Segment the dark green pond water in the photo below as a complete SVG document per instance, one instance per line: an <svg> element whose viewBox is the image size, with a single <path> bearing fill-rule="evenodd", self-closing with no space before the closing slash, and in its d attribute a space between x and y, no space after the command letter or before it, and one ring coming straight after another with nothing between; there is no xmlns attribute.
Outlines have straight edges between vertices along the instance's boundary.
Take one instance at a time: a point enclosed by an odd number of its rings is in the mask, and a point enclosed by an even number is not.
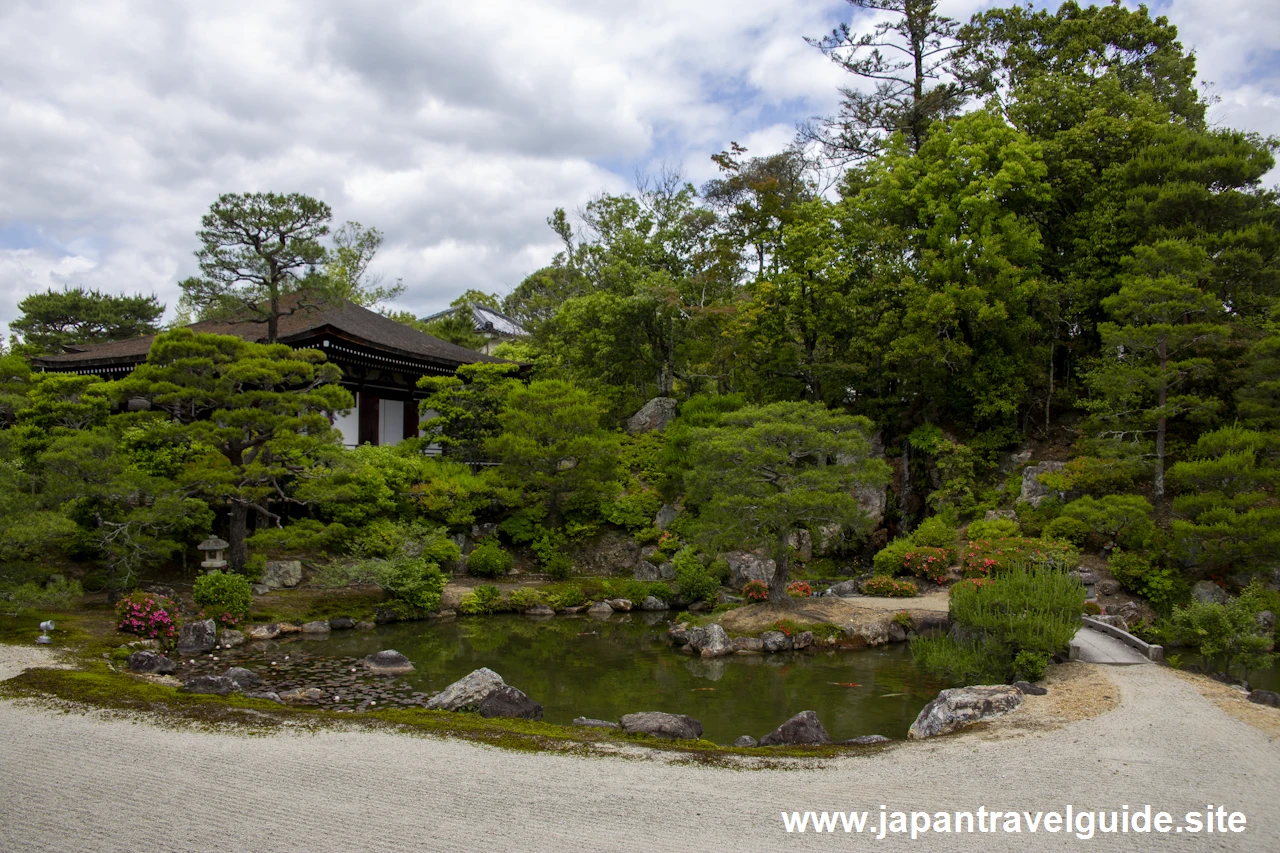
<svg viewBox="0 0 1280 853"><path fill-rule="evenodd" d="M665 639L667 614L626 614L600 620L584 617L559 617L539 620L518 616L397 624L360 632L336 632L327 640L304 643L308 655L356 658L383 649L396 649L413 661L417 671L399 678L417 691L433 693L481 666L490 668L544 706L546 721L565 725L578 715L616 721L623 713L651 710L687 714L702 722L707 740L728 744L741 734L761 737L797 712L815 710L834 741L873 733L901 739L923 706L944 686L918 674L905 643L864 651L824 651L703 660L675 650Z"/></svg>

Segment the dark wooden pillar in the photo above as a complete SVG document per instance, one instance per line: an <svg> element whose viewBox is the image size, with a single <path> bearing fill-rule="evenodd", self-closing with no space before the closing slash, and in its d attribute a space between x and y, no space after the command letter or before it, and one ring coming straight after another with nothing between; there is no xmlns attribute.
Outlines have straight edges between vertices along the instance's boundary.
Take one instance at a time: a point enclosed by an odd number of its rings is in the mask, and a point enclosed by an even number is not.
<svg viewBox="0 0 1280 853"><path fill-rule="evenodd" d="M407 439L419 437L420 417L418 410L418 401L411 398L404 402L403 433L403 438Z"/></svg>
<svg viewBox="0 0 1280 853"><path fill-rule="evenodd" d="M380 418L380 397L367 391L361 391L359 396L358 409L358 444L370 443L375 446L379 444L380 434L379 426Z"/></svg>

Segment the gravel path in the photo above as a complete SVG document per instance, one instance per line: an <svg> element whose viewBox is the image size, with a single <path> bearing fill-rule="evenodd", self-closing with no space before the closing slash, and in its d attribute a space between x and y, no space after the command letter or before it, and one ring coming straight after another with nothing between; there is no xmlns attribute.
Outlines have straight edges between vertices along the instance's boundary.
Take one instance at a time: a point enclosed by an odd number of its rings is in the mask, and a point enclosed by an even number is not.
<svg viewBox="0 0 1280 853"><path fill-rule="evenodd" d="M810 769L748 772L666 764L660 761L520 754L465 743L379 733L335 732L249 736L206 733L0 702L0 851L406 851L823 850L880 849L1013 851L1280 850L1280 741L1220 710L1189 681L1159 666L1107 668L1106 674L1121 692L1118 709L1047 732L992 725L984 730L895 748ZM922 836L922 840L785 833L779 813L784 810L870 810L877 825L882 802L892 810L1060 809L1140 807L1144 802L1179 815L1210 803L1247 814L1248 831L1234 835L1097 835L1089 842L1061 833ZM40 660L37 651L0 646L0 679Z"/></svg>

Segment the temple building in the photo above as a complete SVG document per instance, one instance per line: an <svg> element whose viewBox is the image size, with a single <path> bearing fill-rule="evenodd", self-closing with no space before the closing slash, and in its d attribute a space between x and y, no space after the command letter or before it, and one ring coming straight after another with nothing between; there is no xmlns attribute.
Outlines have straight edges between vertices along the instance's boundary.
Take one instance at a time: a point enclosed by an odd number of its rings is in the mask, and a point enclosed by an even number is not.
<svg viewBox="0 0 1280 853"><path fill-rule="evenodd" d="M345 300L332 306L302 308L278 319L277 342L299 349L319 349L344 372L341 384L353 393L357 406L346 415L338 414L334 424L348 447L361 444L392 445L419 434L418 402L427 395L417 388L417 380L426 375L453 375L460 365L482 362L509 363L502 359L451 344ZM63 354L32 358L32 363L38 370L96 375L108 380L121 378L145 361L155 335L80 347L67 347ZM202 321L189 326L194 332L235 335L254 342L266 342L266 323L257 322Z"/></svg>
<svg viewBox="0 0 1280 853"><path fill-rule="evenodd" d="M481 351L490 355L498 344L526 338L529 334L518 321L487 306L476 303L467 303L459 306L454 306L432 315L421 318L421 322L426 323L457 316L470 319L473 330L486 340Z"/></svg>

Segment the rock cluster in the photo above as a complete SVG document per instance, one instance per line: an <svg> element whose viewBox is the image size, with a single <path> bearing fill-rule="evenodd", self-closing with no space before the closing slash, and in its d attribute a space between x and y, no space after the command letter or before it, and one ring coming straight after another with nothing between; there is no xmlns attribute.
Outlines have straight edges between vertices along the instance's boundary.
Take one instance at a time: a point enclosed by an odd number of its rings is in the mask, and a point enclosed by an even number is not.
<svg viewBox="0 0 1280 853"><path fill-rule="evenodd" d="M426 706L430 710L461 711L477 710L485 718L502 717L541 720L543 716L542 706L517 689L506 684L498 674L487 668L480 668L450 685L427 701Z"/></svg>

